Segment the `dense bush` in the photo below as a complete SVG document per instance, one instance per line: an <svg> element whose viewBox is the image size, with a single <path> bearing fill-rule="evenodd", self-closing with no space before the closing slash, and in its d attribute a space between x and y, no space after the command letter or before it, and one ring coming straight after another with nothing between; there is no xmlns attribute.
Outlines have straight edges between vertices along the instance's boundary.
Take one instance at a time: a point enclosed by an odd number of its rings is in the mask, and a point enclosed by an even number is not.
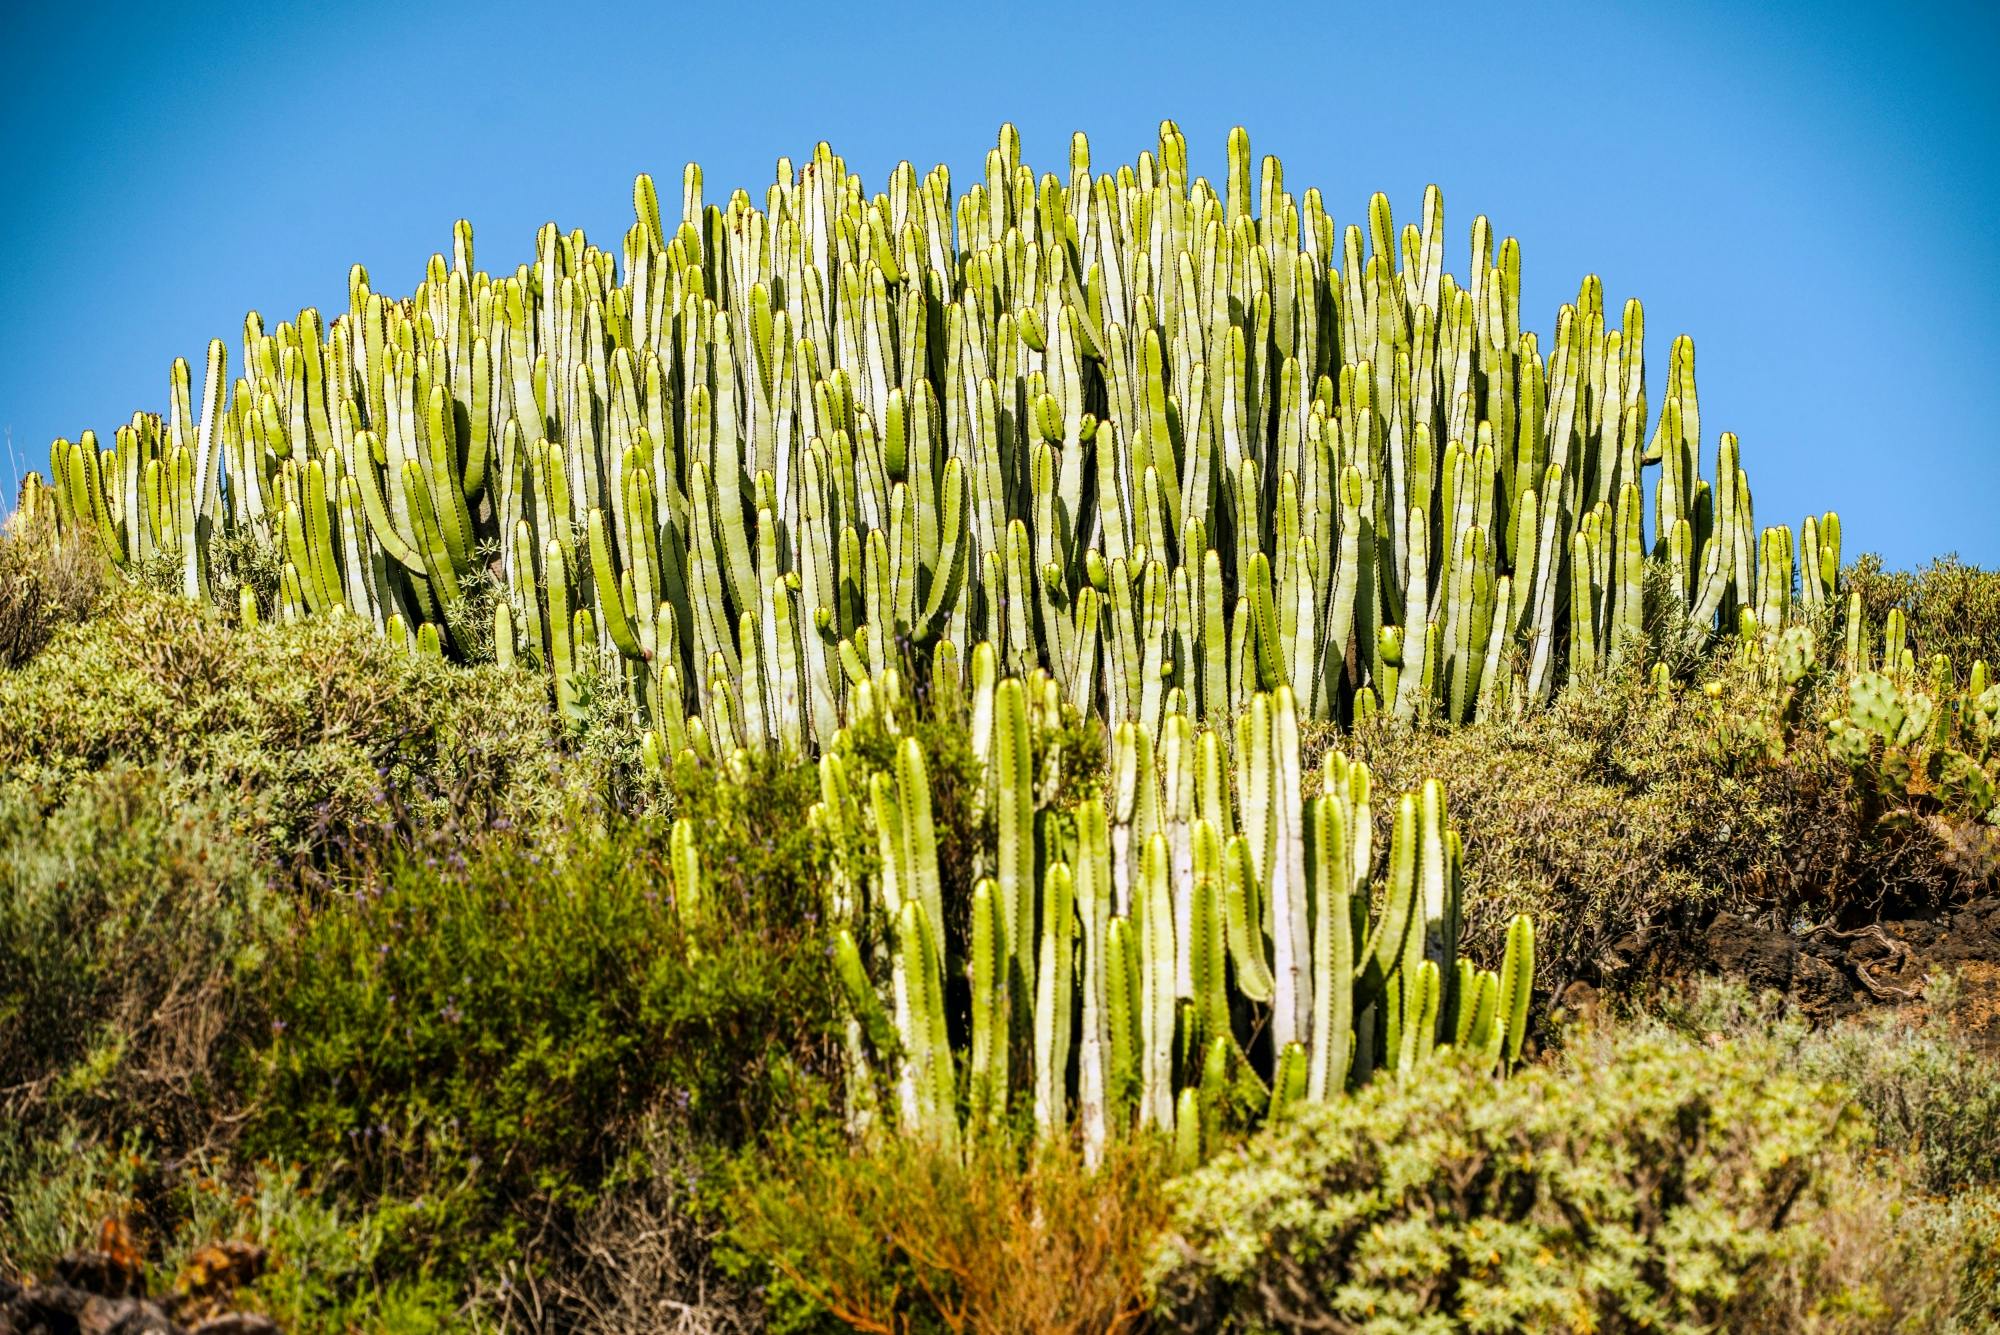
<svg viewBox="0 0 2000 1335"><path fill-rule="evenodd" d="M585 678L580 717L555 729L532 676L443 665L333 621L249 629L14 534L0 547L0 977L0 1278L43 1272L116 1220L141 1247L155 1290L172 1287L206 1244L233 1237L269 1247L272 1266L239 1300L298 1330L509 1328L616 1330L1111 1329L1127 1324L1404 1329L1704 1324L1740 1330L1975 1331L2000 1321L2000 1073L1947 1029L1948 990L1928 987L1929 1024L1896 1016L1815 1032L1775 1001L1708 989L1647 1019L1546 1035L1561 1051L1505 1085L1443 1063L1233 1149L1174 1185L1157 1147L1129 1146L1091 1173L1064 1146L941 1157L911 1139L849 1143L837 1113L842 1010L818 921L827 860L877 851L826 847L805 816L818 791L812 767L776 761L670 766L641 781L628 701ZM1724 906L1788 923L1942 898L1984 876L1926 821L1873 821L1825 731L1845 684L1829 671L1790 689L1753 655L1728 655L1661 688L1633 672L1592 676L1523 718L1451 729L1380 721L1316 743L1360 751L1387 792L1442 774L1465 846L1473 949L1519 909L1539 918L1545 990L1579 976L1633 982ZM968 882L987 832L961 699L908 719L929 757L943 877ZM1919 646L1952 625L1978 636L1988 575L1944 561L1884 592L1864 564L1856 587L1906 608ZM666 844L672 817L698 827L706 880L696 916L674 901ZM1103 782L1103 736L1083 725L1056 730L1073 795ZM887 766L896 737L864 723L842 743L859 781ZM262 555L244 550L229 575L267 593Z"/></svg>
<svg viewBox="0 0 2000 1335"><path fill-rule="evenodd" d="M1175 1213L1153 1256L1163 1325L1172 1329L1399 1331L1590 1329L1597 1331L1975 1331L2000 1320L2000 1202L1992 1089L2000 1072L1938 1028L1920 1032L1892 1019L1818 1032L1731 987L1701 987L1657 1017L1571 1031L1563 1056L1503 1083L1441 1062L1407 1083L1375 1083L1345 1107L1311 1110L1168 1186Z"/></svg>
<svg viewBox="0 0 2000 1335"><path fill-rule="evenodd" d="M0 1277L48 1273L59 1257L93 1246L108 1220L135 1239L157 1292L169 1290L203 1244L245 1238L267 1249L272 1262L252 1301L291 1329L431 1329L442 1325L452 1294L420 1276L378 1268L384 1220L319 1198L290 1170L245 1163L235 1154L244 1108L242 1054L268 1036L272 969L297 926L297 913L271 883L261 848L238 828L240 806L233 793L200 790L159 770L117 767L63 781L52 794L23 788L0 794L0 1246Z"/></svg>
<svg viewBox="0 0 2000 1335"><path fill-rule="evenodd" d="M1429 773L1444 777L1455 825L1464 833L1469 938L1475 951L1493 946L1512 913L1529 912L1537 921L1540 984L1553 992L1574 978L1624 984L1687 964L1685 948L1720 909L1788 925L1800 920L1865 921L1885 908L1930 906L1988 884L1999 867L1990 821L1878 820L1849 760L1832 747L1826 719L1849 709L1846 678L1831 665L1838 639L1823 626L1817 638L1819 668L1793 687L1774 668L1774 654L1723 653L1693 682L1661 686L1637 671L1613 672L1573 683L1549 706L1518 717L1447 728L1376 719L1350 734L1323 733L1309 744L1308 757L1335 745L1358 754L1373 766L1378 786L1392 792Z"/></svg>
<svg viewBox="0 0 2000 1335"><path fill-rule="evenodd" d="M1787 1071L1846 1090L1871 1132L1863 1156L1843 1166L1831 1190L1832 1204L1813 1217L1812 1243L1768 1283L1757 1329L1835 1331L1985 1331L2000 1327L2000 1060L1971 1046L1968 1026L1980 1018L1956 979L1936 974L1926 982L1922 1011L1879 1010L1835 1026L1809 1026L1770 993L1755 997L1739 986L1709 984L1652 999L1649 1019L1697 1042L1750 1039Z"/></svg>
<svg viewBox="0 0 2000 1335"><path fill-rule="evenodd" d="M88 623L60 628L50 645L17 670L0 673L0 786L51 793L67 779L115 764L155 767L184 777L197 789L223 788L235 793L239 820L281 857L310 865L377 853L407 832L480 826L502 816L517 824L552 825L596 791L586 766L563 765L554 746L541 685L530 676L490 668L464 669L400 650L357 623L326 620L245 630L227 623L212 609L140 588L120 588Z"/></svg>
<svg viewBox="0 0 2000 1335"><path fill-rule="evenodd" d="M229 1107L225 1053L252 1033L263 1010L263 972L271 953L290 930L291 911L269 887L252 845L236 831L236 805L228 793L185 791L150 769L115 769L62 782L51 792L0 791L0 1074L0 1121L47 1129L66 1118L112 1142L139 1128L183 1153L205 1145Z"/></svg>
<svg viewBox="0 0 2000 1335"><path fill-rule="evenodd" d="M470 855L414 859L320 915L288 954L261 1082L254 1145L273 1156L315 1163L353 1199L409 1201L404 1238L414 1263L465 1272L514 1254L542 1229L563 1226L613 1178L647 1113L664 1101L683 1112L711 1143L726 1143L814 1101L816 1078L830 1070L837 1009L830 962L816 929L818 892L800 799L811 772L771 770L693 785L683 800L735 856L711 881L692 922L672 903L664 831L649 822L576 838L553 851L526 841L495 839Z"/></svg>
<svg viewBox="0 0 2000 1335"><path fill-rule="evenodd" d="M406 1335L452 1328L459 1302L452 1285L410 1267L387 1264L389 1222L383 1215L344 1207L303 1183L299 1169L258 1163L230 1173L208 1159L170 1160L128 1144L114 1146L72 1135L31 1139L0 1125L0 1178L11 1187L0 1213L0 1277L48 1274L59 1257L95 1247L107 1221L144 1250L149 1293L161 1294L183 1289L208 1248L225 1239L263 1248L267 1266L249 1291L221 1295L235 1305L268 1314L287 1332L383 1331Z"/></svg>
<svg viewBox="0 0 2000 1335"><path fill-rule="evenodd" d="M19 511L0 527L0 669L13 668L33 657L62 625L84 620L102 602L108 578L108 568L94 544L86 540L57 544L53 520L32 521Z"/></svg>
<svg viewBox="0 0 2000 1335"><path fill-rule="evenodd" d="M717 848L701 920L683 924L669 895L663 822L617 815L609 778L625 756L615 709L581 735L558 737L532 676L448 667L336 622L245 629L146 586L112 585L93 618L43 617L52 640L0 676L0 991L0 1277L42 1273L111 1220L131 1230L158 1288L203 1243L240 1236L270 1247L275 1266L245 1299L300 1329L432 1329L462 1307L519 1320L494 1259L509 1256L522 1293L575 1265L566 1253L616 1209L766 1123L820 1100L835 1002L816 922L823 855L804 817L816 790L810 769L688 770L666 801L700 823ZM0 556L46 579L50 554L8 537ZM683 1128L674 1155L661 1158L638 1128L667 1122Z"/></svg>
<svg viewBox="0 0 2000 1335"><path fill-rule="evenodd" d="M2000 669L2000 573L1966 563L1953 553L1933 560L1916 571L1887 571L1878 557L1870 553L1860 558L1845 576L1850 590L1860 595L1871 626L1879 631L1892 607L1904 611L1914 649L1924 661L1938 652L1949 656L1961 681L1974 661L1983 659L1991 668Z"/></svg>
<svg viewBox="0 0 2000 1335"><path fill-rule="evenodd" d="M1667 1025L1577 1035L1562 1061L1501 1083L1445 1063L1404 1084L1377 1083L1344 1108L1313 1109L1170 1187L1175 1213L1154 1260L1166 1326L1195 1330L1638 1330L1957 1329L2000 1316L1990 1278L2000 1236L1989 1196L1975 1196L1892 1223L1920 1194L1874 1174L1859 1157L1871 1128L1844 1085L1791 1071L1794 1047L1758 1033L1713 1031L1695 1039Z"/></svg>
<svg viewBox="0 0 2000 1335"><path fill-rule="evenodd" d="M1930 1027L1896 1042L1885 1042L1869 1029L1880 1029L1885 1021L1833 1031L1812 1055L1811 1070L1832 1075L1852 1087L1876 1130L1880 1143L1914 1156L1924 1190L1946 1193L1968 1187L2000 1185L2000 1063L1981 1058L1941 1025Z"/></svg>
<svg viewBox="0 0 2000 1335"><path fill-rule="evenodd" d="M1654 1003L1653 1016L1680 1033L1705 1041L1710 1035L1755 1036L1772 1045L1786 1066L1806 1078L1834 1083L1848 1091L1869 1119L1875 1148L1908 1157L1917 1185L1931 1193L2000 1186L2000 1061L1971 1047L1957 1027L1966 1017L1957 979L1937 974L1924 988L1926 1015L1920 1018L1899 1010L1880 1011L1837 1026L1812 1028L1770 995L1754 997L1740 987L1711 985L1667 996Z"/></svg>
<svg viewBox="0 0 2000 1335"><path fill-rule="evenodd" d="M1378 788L1394 793L1433 773L1444 777L1455 827L1464 833L1469 941L1492 954L1511 914L1526 911L1537 921L1540 985L1556 991L1572 978L1616 976L1636 952L1631 940L1658 929L1696 923L1726 903L1795 903L1808 896L1828 896L1857 871L1846 865L1853 843L1845 773L1812 747L1773 762L1762 747L1731 737L1723 726L1732 709L1761 710L1763 689L1750 673L1722 668L1720 697L1679 686L1663 695L1637 673L1613 674L1574 684L1550 707L1521 717L1441 730L1385 720L1322 743L1355 750L1374 767Z"/></svg>

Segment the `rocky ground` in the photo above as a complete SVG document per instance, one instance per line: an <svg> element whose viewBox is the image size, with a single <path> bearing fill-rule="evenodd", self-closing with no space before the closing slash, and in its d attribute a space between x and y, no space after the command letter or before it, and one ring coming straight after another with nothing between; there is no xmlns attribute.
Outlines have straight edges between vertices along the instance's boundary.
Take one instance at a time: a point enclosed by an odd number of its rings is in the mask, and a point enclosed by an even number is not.
<svg viewBox="0 0 2000 1335"><path fill-rule="evenodd" d="M1940 970L1957 978L1949 1021L1967 1046L1990 1055L2000 1053L2000 889L1990 889L1936 909L1887 913L1878 920L1844 929L1830 923L1798 922L1785 926L1724 911L1693 932L1639 932L1618 940L1596 960L1597 981L1574 980L1561 992L1556 1009L1573 1014L1598 1009L1606 991L1621 996L1699 973L1737 981L1758 993L1776 992L1788 1006L1814 1023L1834 1023L1883 1007L1908 1009L1914 1018L1926 1014L1935 998L1926 995L1926 979Z"/></svg>
<svg viewBox="0 0 2000 1335"><path fill-rule="evenodd" d="M147 1296L142 1266L115 1226L108 1226L98 1248L64 1257L50 1281L20 1288L0 1277L0 1335L274 1335L278 1328L268 1317L226 1310L233 1290L254 1280L266 1264L263 1249L236 1241L202 1249L193 1257L168 1294Z"/></svg>
<svg viewBox="0 0 2000 1335"><path fill-rule="evenodd" d="M1937 910L1844 930L1828 925L1801 924L1787 930L1719 913L1699 939L1706 970L1743 981L1754 989L1778 991L1810 1018L1834 1020L1877 1005L1924 1006L1926 978L1937 969L1956 973L1959 985L1952 1020L1967 1043L1989 1053L2000 1052L2000 893L1989 892Z"/></svg>

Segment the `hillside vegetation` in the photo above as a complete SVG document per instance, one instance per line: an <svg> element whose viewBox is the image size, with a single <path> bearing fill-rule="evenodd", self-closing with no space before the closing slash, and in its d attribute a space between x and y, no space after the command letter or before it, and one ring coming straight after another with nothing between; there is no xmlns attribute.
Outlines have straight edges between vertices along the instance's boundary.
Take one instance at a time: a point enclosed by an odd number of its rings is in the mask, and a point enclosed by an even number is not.
<svg viewBox="0 0 2000 1335"><path fill-rule="evenodd" d="M620 253L544 228L531 266L481 272L464 223L411 299L385 299L357 267L345 313L246 326L239 377L218 339L201 386L176 362L166 413L54 446L0 542L0 1326L333 1330L1987 1330L2000 1314L2000 577L1948 558L1908 574L1842 559L1838 517L1757 528L1738 442L1724 433L1706 481L1692 343L1674 340L1664 394L1648 393L1639 304L1611 327L1593 277L1543 344L1519 324L1519 247L1476 219L1466 280L1445 273L1441 200L1399 231L1381 195L1345 230L1236 132L1222 188L1192 177L1173 126L1135 167L1034 176L1008 129L970 191L902 167L873 197L825 146L766 194L709 207L690 167L676 225L643 175Z"/></svg>
<svg viewBox="0 0 2000 1335"><path fill-rule="evenodd" d="M297 1329L416 1329L467 1324L713 1329L814 1328L828 1320L984 1329L1206 1327L1228 1310L1275 1329L1373 1305L1388 1329L1440 1312L1541 1329L1564 1313L1767 1329L1976 1329L1993 1317L2000 1238L1991 1167L2000 1144L2000 1073L1973 1041L1994 1000L1991 971L1953 985L1913 964L1824 951L1846 994L1700 991L1678 1001L1719 914L1781 930L1927 917L1992 900L1992 864L1970 853L1982 824L1921 787L1886 804L1828 742L1847 693L1834 673L1798 704L1783 679L1727 654L1686 687L1610 675L1507 727L1381 724L1342 740L1392 792L1407 774L1442 771L1465 846L1468 950L1487 957L1516 909L1541 925L1529 1073L1501 1083L1448 1057L1258 1136L1222 1130L1191 1177L1172 1142L1118 1144L1093 1168L1031 1127L945 1155L921 1141L850 1137L847 997L819 919L840 846L814 825L819 773L775 760L646 775L633 722L567 728L544 712L528 674L452 666L333 623L237 628L170 595L87 575L31 534L6 539L7 615L44 647L0 675L8 717L0 827L4 1137L0 1137L0 1263L24 1278L97 1244L106 1219L127 1228L157 1292L211 1244L238 1238L268 1249L267 1269L232 1299ZM1605 1154L1603 1179L1560 1180L1590 1200L1548 1218L1505 1204L1557 1189L1500 1184L1436 1194L1484 1156L1533 1154ZM990 834L953 784L969 782L965 735L919 719L946 878ZM707 860L699 920L674 905L675 817L735 856ZM1865 980L1918 992L1922 1004L1826 1027L1826 1016L1873 1001ZM127 702L169 700L206 729L165 728ZM1730 1156L1792 1164L1783 1180L1755 1187ZM1090 789L1108 758L1081 740L1078 783ZM1259 1245L1277 1208L1301 1241ZM343 701L308 727L289 699ZM451 778L397 796L405 773Z"/></svg>

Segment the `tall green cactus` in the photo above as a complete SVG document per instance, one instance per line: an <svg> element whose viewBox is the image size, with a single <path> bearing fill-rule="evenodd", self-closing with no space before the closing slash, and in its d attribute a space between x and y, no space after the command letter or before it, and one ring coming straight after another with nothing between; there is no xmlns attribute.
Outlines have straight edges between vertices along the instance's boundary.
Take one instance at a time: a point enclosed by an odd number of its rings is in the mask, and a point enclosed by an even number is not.
<svg viewBox="0 0 2000 1335"><path fill-rule="evenodd" d="M960 903L943 890L924 750L904 728L907 706L894 671L857 682L851 703L862 721L898 736L886 765L840 731L819 764L821 797L810 817L835 848L825 897L837 926L838 967L854 1000L849 1081L868 1084L877 1069L894 1074L896 1118L929 1137L1004 1135L1030 1107L1038 1137L1077 1133L1094 1160L1112 1138L1151 1127L1197 1156L1216 1144L1223 1128L1338 1095L1382 1069L1414 1071L1440 1046L1457 1046L1499 1066L1520 1060L1534 978L1532 924L1516 919L1498 973L1463 958L1460 843L1435 780L1398 800L1387 856L1376 856L1371 775L1364 765L1331 752L1310 777L1299 772L1301 721L1288 687L1253 695L1242 719L1233 785L1217 734L1194 724L1184 696L1163 716L1158 743L1137 723L1118 730L1107 794L1058 807L1062 783L1032 773L1032 757L1062 765L1058 733L1070 708L1054 675L991 677L997 647L973 647L975 690L957 704L988 761L983 789L993 837L974 853L985 869ZM1284 996L1295 1009L1291 1035L1265 1049L1258 1032L1276 1034ZM945 1007L944 979L968 980L962 1020ZM1283 988L1279 952L1289 923L1297 936ZM875 1115L871 1096L852 1103L856 1118ZM870 769L859 799L854 766Z"/></svg>
<svg viewBox="0 0 2000 1335"><path fill-rule="evenodd" d="M1302 717L1346 722L1372 709L1458 721L1533 704L1573 676L1646 652L1645 561L1661 558L1677 613L1708 634L1733 631L1748 608L1762 627L1837 595L1839 519L1757 529L1738 441L1722 434L1715 477L1704 481L1693 343L1674 339L1657 418L1649 422L1641 307L1606 312L1601 282L1586 279L1545 343L1520 326L1520 247L1476 217L1463 281L1445 272L1444 203L1433 186L1405 241L1380 195L1341 229L1316 191L1294 196L1274 158L1252 190L1248 134L1230 134L1231 177L1219 188L1185 171L1185 138L1166 122L1136 166L1095 173L1079 136L1065 176L1035 177L1006 126L986 177L955 196L946 173L900 167L873 193L826 144L762 193L707 203L692 165L671 234L649 177L634 181L634 224L607 250L547 225L519 270L480 271L463 221L408 300L386 299L356 265L343 312L245 321L240 363L213 340L199 387L186 361L172 364L164 415L138 414L104 450L91 433L53 443L48 493L63 533L89 536L121 564L170 562L189 597L208 597L222 542L266 543L294 567L283 613L455 627L468 582L492 570L565 714L587 667L654 732L807 752L827 746L862 678L986 641L1012 675L1044 669L1076 707L1158 737L1171 706L1220 727L1260 692L1287 686ZM1270 885L1293 919L1296 897L1284 876Z"/></svg>

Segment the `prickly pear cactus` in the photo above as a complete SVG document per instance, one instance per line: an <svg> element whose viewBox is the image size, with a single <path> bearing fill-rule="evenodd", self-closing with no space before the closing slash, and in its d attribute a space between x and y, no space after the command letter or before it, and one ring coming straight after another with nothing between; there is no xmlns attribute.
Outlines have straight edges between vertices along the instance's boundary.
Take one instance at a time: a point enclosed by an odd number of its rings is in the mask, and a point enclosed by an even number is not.
<svg viewBox="0 0 2000 1335"><path fill-rule="evenodd" d="M1894 743L1900 740L1910 719L1909 705L1893 681L1881 673L1868 672L1856 677L1849 685L1848 721L1857 729L1884 743Z"/></svg>
<svg viewBox="0 0 2000 1335"><path fill-rule="evenodd" d="M1865 814L1895 824L1927 823L1950 844L1959 837L1956 823L2000 825L2000 756L1996 756L1995 741L2000 726L2000 688L1990 684L1984 662L1973 665L1967 690L1957 689L1949 661L1941 655L1934 659L1927 683L1914 672L1858 672L1848 683L1846 710L1827 721L1828 750L1849 767Z"/></svg>

